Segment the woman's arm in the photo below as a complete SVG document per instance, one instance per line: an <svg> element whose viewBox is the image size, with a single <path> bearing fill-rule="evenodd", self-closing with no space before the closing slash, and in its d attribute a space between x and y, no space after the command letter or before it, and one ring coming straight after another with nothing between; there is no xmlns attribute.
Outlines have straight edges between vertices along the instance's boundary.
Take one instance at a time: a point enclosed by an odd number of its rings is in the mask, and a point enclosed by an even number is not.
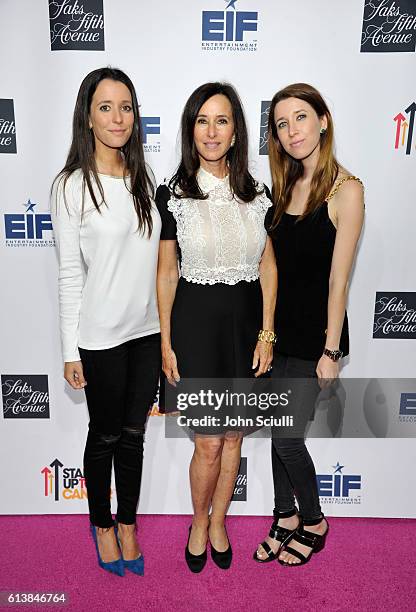
<svg viewBox="0 0 416 612"><path fill-rule="evenodd" d="M169 382L174 385L180 378L177 366L176 357L172 349L171 342L171 312L175 297L179 277L176 247L176 240L160 240L159 253L157 279L157 292L161 334L162 368Z"/></svg>
<svg viewBox="0 0 416 612"><path fill-rule="evenodd" d="M267 237L266 244L259 267L260 279L263 301L263 329L267 330L274 331L274 315L276 302L277 288L277 268L271 238ZM255 375L257 377L267 371L271 364L273 359L273 344L258 340L253 357L253 369L259 367Z"/></svg>
<svg viewBox="0 0 416 612"><path fill-rule="evenodd" d="M69 178L65 187L65 196L64 198L63 177L57 179L52 191L51 206L51 216L58 255L59 269L59 293L60 327L64 363L65 361L64 377L73 388L80 389L84 387L86 383L84 377L78 349L78 334L82 292L84 282L80 246L80 210L75 203L73 177Z"/></svg>
<svg viewBox="0 0 416 612"><path fill-rule="evenodd" d="M332 260L329 285L326 349L338 350L345 313L345 308L347 299L349 279L364 218L364 202L362 185L358 181L350 180L344 184L332 200L337 228L337 233ZM318 377L330 379L339 375L339 362L334 362L324 354L318 362L317 371Z"/></svg>

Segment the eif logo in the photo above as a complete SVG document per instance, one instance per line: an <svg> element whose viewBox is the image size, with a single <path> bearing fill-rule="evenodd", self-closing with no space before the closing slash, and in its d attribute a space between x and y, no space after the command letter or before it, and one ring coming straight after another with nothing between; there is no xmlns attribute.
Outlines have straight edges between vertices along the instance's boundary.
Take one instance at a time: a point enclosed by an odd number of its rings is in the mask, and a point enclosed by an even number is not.
<svg viewBox="0 0 416 612"><path fill-rule="evenodd" d="M257 39L253 37L253 32L257 32L258 22L258 12L238 10L236 6L238 0L225 0L225 10L205 11L202 12L202 50L223 51L257 51Z"/></svg>
<svg viewBox="0 0 416 612"><path fill-rule="evenodd" d="M104 23L103 0L82 0L82 4L76 0L49 0L49 7L50 37L52 51L59 50L104 50Z"/></svg>
<svg viewBox="0 0 416 612"><path fill-rule="evenodd" d="M271 101L261 101L260 127L259 150L259 155L268 155L268 120L270 108Z"/></svg>
<svg viewBox="0 0 416 612"><path fill-rule="evenodd" d="M412 148L415 115L416 109L416 103L412 102L404 111L397 114L393 120L396 124L395 129L395 142L394 149L405 148L406 155L410 155Z"/></svg>
<svg viewBox="0 0 416 612"><path fill-rule="evenodd" d="M0 153L17 153L16 140L16 133L14 109L14 103L12 99L0 99Z"/></svg>
<svg viewBox="0 0 416 612"><path fill-rule="evenodd" d="M416 422L416 393L412 392L401 393L400 401L399 416L399 422Z"/></svg>
<svg viewBox="0 0 416 612"><path fill-rule="evenodd" d="M44 492L44 496L53 498L55 501L59 501L61 497L65 500L80 499L87 498L87 492L85 484L85 479L81 470L79 467L64 467L64 465L59 459L55 458L51 463L40 471L43 476Z"/></svg>
<svg viewBox="0 0 416 612"><path fill-rule="evenodd" d="M160 117L141 117L141 122L143 137L143 148L146 153L157 153L161 151L160 144L160 139L154 138L154 135L160 135Z"/></svg>
<svg viewBox="0 0 416 612"><path fill-rule="evenodd" d="M5 213L4 220L6 246L11 247L37 247L54 246L55 244L52 232L53 231L50 213L38 213L34 210L37 204L28 199L27 203L22 205L26 208L25 213Z"/></svg>
<svg viewBox="0 0 416 612"><path fill-rule="evenodd" d="M357 504L361 503L361 495L356 493L361 490L361 475L353 474L344 474L342 470L346 467L338 462L333 467L333 474L316 475L319 494L323 503L346 504Z"/></svg>
<svg viewBox="0 0 416 612"><path fill-rule="evenodd" d="M233 495L231 501L247 501L247 458L242 456L240 463L238 474L235 482Z"/></svg>
<svg viewBox="0 0 416 612"><path fill-rule="evenodd" d="M414 0L365 0L364 6L361 45L361 52L414 52L416 44L416 25L415 4Z"/></svg>

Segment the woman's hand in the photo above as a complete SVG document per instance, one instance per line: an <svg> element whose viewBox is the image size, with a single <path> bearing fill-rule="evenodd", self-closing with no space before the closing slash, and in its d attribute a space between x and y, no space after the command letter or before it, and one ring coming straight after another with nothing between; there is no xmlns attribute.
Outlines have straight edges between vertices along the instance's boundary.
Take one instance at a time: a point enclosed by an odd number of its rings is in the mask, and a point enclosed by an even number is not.
<svg viewBox="0 0 416 612"><path fill-rule="evenodd" d="M322 355L322 356L318 362L316 369L316 371L320 388L322 389L330 385L339 375L339 362L335 362L326 355Z"/></svg>
<svg viewBox="0 0 416 612"><path fill-rule="evenodd" d="M254 376L257 377L267 372L271 368L271 364L273 360L273 346L270 342L258 341L254 352L253 359L252 370L258 368Z"/></svg>
<svg viewBox="0 0 416 612"><path fill-rule="evenodd" d="M176 383L180 381L180 376L178 371L177 364L176 356L171 346L162 346L162 369L168 381L171 385L176 386Z"/></svg>
<svg viewBox="0 0 416 612"><path fill-rule="evenodd" d="M82 361L75 361L73 362L65 362L64 369L64 376L65 380L69 383L72 388L77 389L83 389L87 383L84 377L83 370Z"/></svg>

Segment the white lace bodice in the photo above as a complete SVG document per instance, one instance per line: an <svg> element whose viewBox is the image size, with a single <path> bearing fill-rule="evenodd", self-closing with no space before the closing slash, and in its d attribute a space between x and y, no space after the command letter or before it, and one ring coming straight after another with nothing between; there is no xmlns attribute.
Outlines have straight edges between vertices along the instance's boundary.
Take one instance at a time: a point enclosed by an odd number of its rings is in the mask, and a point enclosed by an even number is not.
<svg viewBox="0 0 416 612"><path fill-rule="evenodd" d="M231 192L228 177L220 179L200 168L198 172L198 182L202 191L208 194L207 200L181 199L171 197L167 205L176 220L178 244L181 250L181 274L187 281L203 284L225 283L231 285L244 281L253 281L259 278L259 265L266 239L264 224L265 213L272 204L264 192L249 203L241 202Z"/></svg>

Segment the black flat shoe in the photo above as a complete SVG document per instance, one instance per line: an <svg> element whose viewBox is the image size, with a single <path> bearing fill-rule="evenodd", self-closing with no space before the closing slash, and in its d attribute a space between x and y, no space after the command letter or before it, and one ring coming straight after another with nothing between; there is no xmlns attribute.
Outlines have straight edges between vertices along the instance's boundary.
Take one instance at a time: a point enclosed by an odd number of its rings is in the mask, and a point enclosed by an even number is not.
<svg viewBox="0 0 416 612"><path fill-rule="evenodd" d="M185 559L190 571L194 573L198 573L202 571L207 561L207 549L205 548L204 552L198 555L192 554L189 550L189 542L192 528L192 524L189 528L189 532L187 545L185 549Z"/></svg>
<svg viewBox="0 0 416 612"><path fill-rule="evenodd" d="M291 563L278 559L278 562L285 567L295 567L308 563L314 553L317 553L323 550L326 542L326 538L329 530L329 526L325 518L327 525L327 531L322 535L316 534L310 531L306 531L301 525L290 539L311 548L311 551L307 557L297 550L289 546L285 546L284 550L293 555L299 560L299 563Z"/></svg>
<svg viewBox="0 0 416 612"><path fill-rule="evenodd" d="M263 559L259 558L257 552L258 549L254 552L253 557L254 560L259 563L267 563L273 561L277 559L280 553L282 548L285 544L295 533L299 526L295 530L290 530L282 527L278 525L278 520L275 520L273 523L269 532L269 537L275 540L281 542L277 552L273 552L269 544L265 540L260 544L263 548L267 555L267 557Z"/></svg>
<svg viewBox="0 0 416 612"><path fill-rule="evenodd" d="M211 543L211 556L213 561L219 568L224 570L229 569L232 561L232 550L231 545L228 538L228 533L227 535L228 543L228 547L225 551L221 552L216 550Z"/></svg>

